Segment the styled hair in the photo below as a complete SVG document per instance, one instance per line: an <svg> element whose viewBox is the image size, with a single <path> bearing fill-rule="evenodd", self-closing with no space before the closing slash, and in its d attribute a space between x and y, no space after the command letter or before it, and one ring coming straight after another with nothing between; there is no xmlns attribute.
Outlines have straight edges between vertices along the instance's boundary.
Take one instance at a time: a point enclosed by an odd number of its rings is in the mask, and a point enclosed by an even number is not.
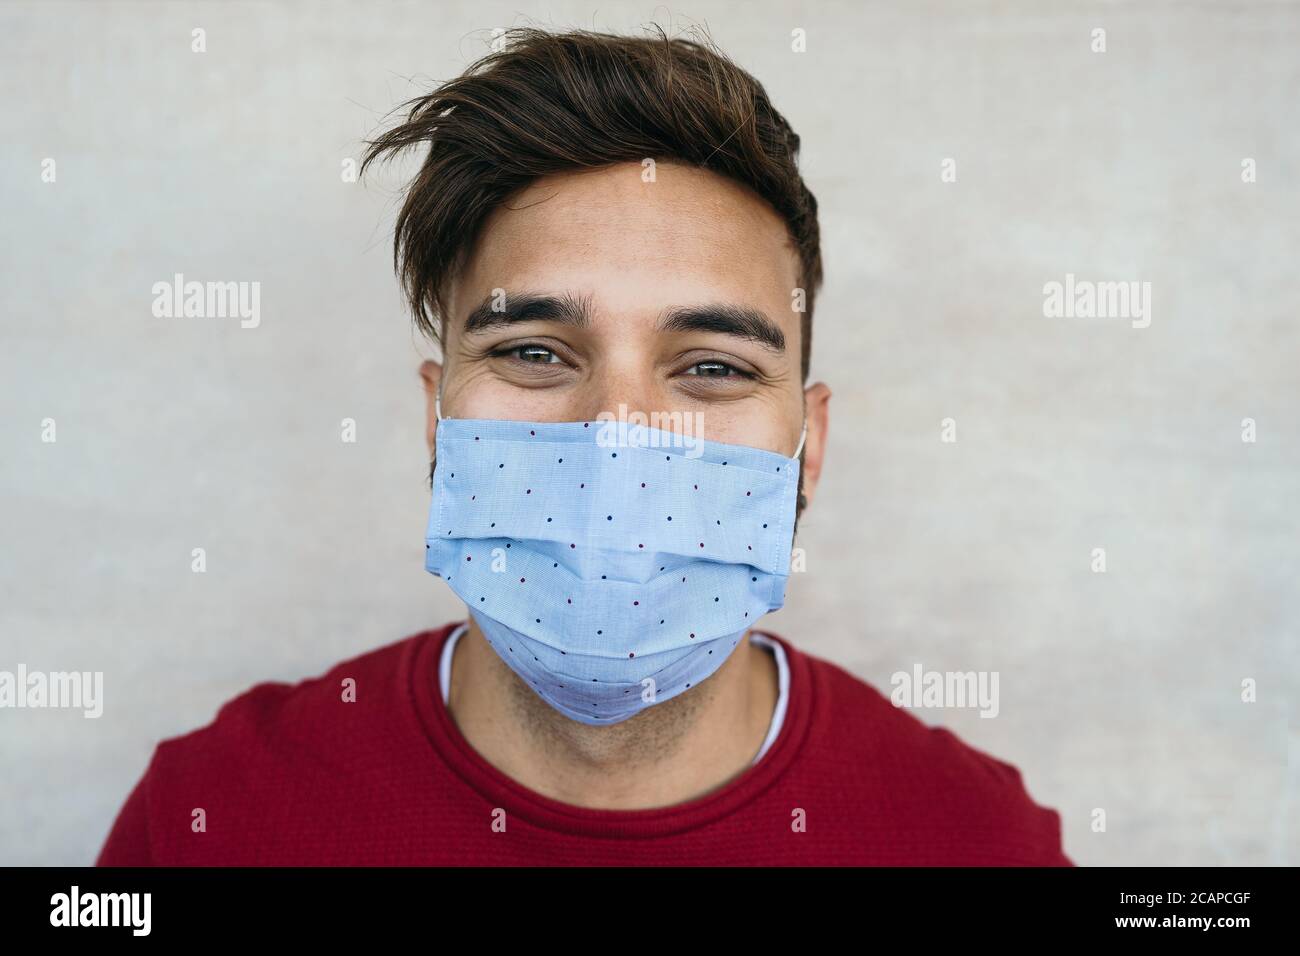
<svg viewBox="0 0 1300 956"><path fill-rule="evenodd" d="M556 172L603 167L620 161L673 160L709 170L749 187L783 218L799 258L804 301L801 354L803 378L808 377L814 295L822 280L817 204L797 169L799 138L772 105L762 85L707 40L670 39L659 26L655 35L640 38L585 31L554 33L532 27L506 30L501 48L477 60L462 75L402 105L406 119L369 142L360 168L363 175L372 162L427 143L428 153L407 191L395 225L394 264L418 328L437 342L445 319L445 287L473 250L482 224L497 206L536 179Z"/></svg>

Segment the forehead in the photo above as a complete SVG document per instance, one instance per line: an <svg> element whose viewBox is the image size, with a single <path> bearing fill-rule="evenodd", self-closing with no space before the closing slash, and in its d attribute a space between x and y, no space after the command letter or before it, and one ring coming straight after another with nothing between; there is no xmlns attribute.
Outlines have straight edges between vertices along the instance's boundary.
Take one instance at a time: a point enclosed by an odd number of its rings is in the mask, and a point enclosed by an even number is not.
<svg viewBox="0 0 1300 956"><path fill-rule="evenodd" d="M784 222L768 204L743 185L708 171L672 163L658 163L654 182L644 182L640 163L622 163L598 169L551 175L535 181L494 210L484 224L472 255L449 289L451 313L458 320L496 289L591 293L597 312L650 311L685 302L728 301L762 308L784 325L791 320L790 297L799 280L799 261Z"/></svg>

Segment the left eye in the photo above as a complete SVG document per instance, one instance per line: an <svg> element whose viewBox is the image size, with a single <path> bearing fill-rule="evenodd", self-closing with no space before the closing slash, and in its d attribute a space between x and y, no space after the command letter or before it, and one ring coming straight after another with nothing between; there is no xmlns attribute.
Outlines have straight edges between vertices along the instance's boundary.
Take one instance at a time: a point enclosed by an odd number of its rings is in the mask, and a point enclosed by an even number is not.
<svg viewBox="0 0 1300 956"><path fill-rule="evenodd" d="M708 361L696 363L687 370L687 374L697 375L703 377L727 377L734 374L741 374L734 367L722 362Z"/></svg>

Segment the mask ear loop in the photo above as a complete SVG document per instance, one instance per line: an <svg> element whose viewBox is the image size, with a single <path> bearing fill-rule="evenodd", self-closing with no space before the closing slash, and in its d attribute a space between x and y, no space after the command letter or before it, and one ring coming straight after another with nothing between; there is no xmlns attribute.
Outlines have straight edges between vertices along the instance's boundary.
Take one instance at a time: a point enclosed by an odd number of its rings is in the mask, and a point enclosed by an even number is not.
<svg viewBox="0 0 1300 956"><path fill-rule="evenodd" d="M797 459L799 456L804 445L807 430L806 419L805 419L798 444L795 451L791 457Z"/></svg>

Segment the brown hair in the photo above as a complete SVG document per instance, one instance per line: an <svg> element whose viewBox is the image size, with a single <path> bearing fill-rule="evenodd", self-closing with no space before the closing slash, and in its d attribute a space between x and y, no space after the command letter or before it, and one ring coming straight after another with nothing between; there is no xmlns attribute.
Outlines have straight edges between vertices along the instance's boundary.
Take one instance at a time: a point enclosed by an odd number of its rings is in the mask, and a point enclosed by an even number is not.
<svg viewBox="0 0 1300 956"><path fill-rule="evenodd" d="M503 48L474 62L463 75L408 103L405 120L367 144L361 173L375 160L427 142L428 154L409 188L395 225L394 263L418 327L437 341L444 314L443 287L473 248L479 229L492 210L520 188L549 173L651 158L674 160L705 168L745 185L770 204L787 225L800 261L805 310L802 319L802 375L808 376L814 294L822 279L816 201L796 168L800 139L770 102L763 87L707 40L671 39L657 26L657 36L639 38L584 31L553 33L531 27L506 30Z"/></svg>

